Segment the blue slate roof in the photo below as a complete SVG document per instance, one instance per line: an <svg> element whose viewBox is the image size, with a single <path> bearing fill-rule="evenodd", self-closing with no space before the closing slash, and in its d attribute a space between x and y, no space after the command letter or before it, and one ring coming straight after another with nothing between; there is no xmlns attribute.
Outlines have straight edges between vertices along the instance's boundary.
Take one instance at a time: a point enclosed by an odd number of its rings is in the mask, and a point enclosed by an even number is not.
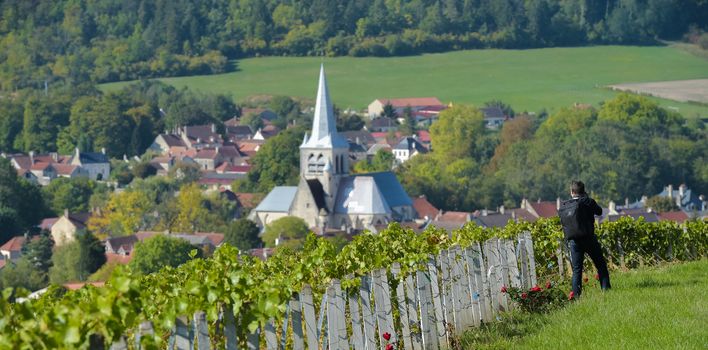
<svg viewBox="0 0 708 350"><path fill-rule="evenodd" d="M79 159L82 164L110 163L108 157L104 154L100 152L80 152L79 155Z"/></svg>
<svg viewBox="0 0 708 350"><path fill-rule="evenodd" d="M702 202L699 197L695 192L690 189L686 188L684 191L684 195L682 198L680 195L680 190L673 190L671 194L673 199L680 198L680 206L682 210L701 210ZM666 186L662 192L657 195L665 198L669 196L668 188Z"/></svg>
<svg viewBox="0 0 708 350"><path fill-rule="evenodd" d="M413 202L405 191L393 172L387 171L386 172L382 172L352 175L351 177L362 176L368 176L373 177L376 183L387 203L390 207L405 206L412 206Z"/></svg>
<svg viewBox="0 0 708 350"><path fill-rule="evenodd" d="M335 206L335 212L343 214L390 214L391 210L378 187L373 177L369 176L357 176L344 178L340 185Z"/></svg>
<svg viewBox="0 0 708 350"><path fill-rule="evenodd" d="M297 186L277 186L267 195L255 209L255 211L282 212L288 213L296 194L297 190Z"/></svg>

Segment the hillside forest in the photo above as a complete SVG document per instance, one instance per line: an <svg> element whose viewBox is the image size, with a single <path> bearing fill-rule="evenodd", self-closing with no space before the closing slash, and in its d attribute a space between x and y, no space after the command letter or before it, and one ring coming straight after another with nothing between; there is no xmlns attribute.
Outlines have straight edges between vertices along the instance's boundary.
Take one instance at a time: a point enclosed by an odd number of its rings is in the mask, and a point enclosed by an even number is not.
<svg viewBox="0 0 708 350"><path fill-rule="evenodd" d="M11 92L25 87L42 88L47 84L65 83L73 85L89 81L96 83L156 77L218 73L237 68L229 64L230 59L263 55L395 56L473 48L522 48L603 44L655 44L660 39L677 39L690 30L705 30L708 24L708 2L701 0L357 0L338 1L318 0L210 0L206 1L184 0L58 0L6 0L0 2L0 91Z"/></svg>

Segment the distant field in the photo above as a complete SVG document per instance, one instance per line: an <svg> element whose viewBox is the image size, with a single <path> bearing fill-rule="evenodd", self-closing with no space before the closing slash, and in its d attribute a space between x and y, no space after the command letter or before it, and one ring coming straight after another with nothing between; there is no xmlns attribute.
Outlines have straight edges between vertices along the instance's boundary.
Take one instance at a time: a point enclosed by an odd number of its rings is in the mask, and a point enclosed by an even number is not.
<svg viewBox="0 0 708 350"><path fill-rule="evenodd" d="M692 80L686 80L658 82L610 85L610 87L616 90L626 91L654 96L682 102L695 102L708 104L708 79L696 79Z"/></svg>
<svg viewBox="0 0 708 350"><path fill-rule="evenodd" d="M237 60L237 71L218 75L160 79L175 86L210 92L231 93L238 101L257 94L285 95L314 98L320 61L325 63L332 98L337 105L344 108L364 109L374 98L438 96L444 102L481 104L492 99L500 99L510 104L518 111L538 111L544 108L550 111L577 103L597 104L618 94L604 86L616 84L708 78L708 60L673 47L598 46L594 47L537 49L531 50L473 50L405 57L379 58L364 58L268 57ZM652 98L664 106L677 109L686 116L708 116L708 106ZM110 91L124 86L130 82L104 84L103 89Z"/></svg>

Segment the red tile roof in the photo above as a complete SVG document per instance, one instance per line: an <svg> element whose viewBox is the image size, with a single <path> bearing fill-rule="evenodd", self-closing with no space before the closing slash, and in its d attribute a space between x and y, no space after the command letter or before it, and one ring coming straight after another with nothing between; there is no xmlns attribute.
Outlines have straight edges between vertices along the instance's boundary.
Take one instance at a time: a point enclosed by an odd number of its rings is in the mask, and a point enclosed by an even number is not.
<svg viewBox="0 0 708 350"><path fill-rule="evenodd" d="M71 175L78 167L74 165L64 164L53 164L54 169L56 170L57 174L62 175Z"/></svg>
<svg viewBox="0 0 708 350"><path fill-rule="evenodd" d="M161 234L165 234L165 232L161 231L138 231L140 232L136 232L135 236L137 237L140 242L144 241L144 240L155 236Z"/></svg>
<svg viewBox="0 0 708 350"><path fill-rule="evenodd" d="M420 98L409 98L387 99L376 99L383 104L390 104L395 107L404 107L409 106L413 107L420 106L444 106L438 98L434 97L424 97Z"/></svg>
<svg viewBox="0 0 708 350"><path fill-rule="evenodd" d="M57 217L53 218L47 218L43 219L39 226L40 229L45 230L50 230L53 225L57 222L59 218Z"/></svg>
<svg viewBox="0 0 708 350"><path fill-rule="evenodd" d="M124 265L128 264L132 259L132 255L124 255L112 253L105 253L106 259L106 263L115 263L119 264Z"/></svg>
<svg viewBox="0 0 708 350"><path fill-rule="evenodd" d="M557 216L557 202L543 201L545 202L529 202L534 211L541 217L548 218Z"/></svg>
<svg viewBox="0 0 708 350"><path fill-rule="evenodd" d="M31 166L31 170L38 171L42 171L46 169L51 166L51 164L46 162L36 162Z"/></svg>
<svg viewBox="0 0 708 350"><path fill-rule="evenodd" d="M26 240L24 236L15 236L8 241L0 247L0 250L7 251L20 251Z"/></svg>
<svg viewBox="0 0 708 350"><path fill-rule="evenodd" d="M209 240L215 247L220 245L223 242L224 238L224 234L220 233L212 232L198 232L194 235L207 237Z"/></svg>
<svg viewBox="0 0 708 350"><path fill-rule="evenodd" d="M421 142L431 142L430 134L428 131L424 130L421 130L417 132L418 140Z"/></svg>
<svg viewBox="0 0 708 350"><path fill-rule="evenodd" d="M236 193L236 195L239 201L244 208L248 208L250 209L254 208L259 204L260 200L258 200L257 194L253 193Z"/></svg>
<svg viewBox="0 0 708 350"><path fill-rule="evenodd" d="M682 223L688 220L689 218L687 214L685 212L681 211L671 211L669 212L657 213L658 216L660 221L673 221L678 223Z"/></svg>
<svg viewBox="0 0 708 350"><path fill-rule="evenodd" d="M215 159L217 155L217 151L214 149L201 149L203 150L199 150L194 158L205 159Z"/></svg>
<svg viewBox="0 0 708 350"><path fill-rule="evenodd" d="M435 208L426 198L425 196L421 196L414 198L412 198L413 206L415 210L418 215L418 218L426 218L431 220L435 218L439 212L439 209Z"/></svg>
<svg viewBox="0 0 708 350"><path fill-rule="evenodd" d="M437 216L435 220L438 221L448 221L461 222L463 223L468 221L468 218L471 218L472 214L472 213L467 212L447 211L448 212L443 212Z"/></svg>
<svg viewBox="0 0 708 350"><path fill-rule="evenodd" d="M77 282L73 283L67 283L63 284L64 287L70 290L76 290L81 288L85 286L86 285L91 285L97 287L103 287L105 284L105 282Z"/></svg>
<svg viewBox="0 0 708 350"><path fill-rule="evenodd" d="M525 209L517 208L515 209L508 209L508 211L512 213L512 215L516 217L517 221L521 220L529 222L534 222L538 220L539 219L527 210Z"/></svg>

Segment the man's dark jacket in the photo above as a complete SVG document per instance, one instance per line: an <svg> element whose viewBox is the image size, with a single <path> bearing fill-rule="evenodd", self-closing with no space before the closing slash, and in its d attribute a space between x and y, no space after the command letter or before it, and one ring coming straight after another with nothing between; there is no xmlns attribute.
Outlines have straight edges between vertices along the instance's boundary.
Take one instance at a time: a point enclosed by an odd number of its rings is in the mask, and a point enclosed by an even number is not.
<svg viewBox="0 0 708 350"><path fill-rule="evenodd" d="M566 239L580 239L594 235L594 215L602 215L602 208L598 205L594 199L590 198L586 195L579 196L581 197L571 199L562 203L559 213L561 216L566 212L565 208L570 208L575 206L575 202L577 202L577 206L575 216L577 220L577 225L567 225L562 216L560 220L563 224L563 230Z"/></svg>

